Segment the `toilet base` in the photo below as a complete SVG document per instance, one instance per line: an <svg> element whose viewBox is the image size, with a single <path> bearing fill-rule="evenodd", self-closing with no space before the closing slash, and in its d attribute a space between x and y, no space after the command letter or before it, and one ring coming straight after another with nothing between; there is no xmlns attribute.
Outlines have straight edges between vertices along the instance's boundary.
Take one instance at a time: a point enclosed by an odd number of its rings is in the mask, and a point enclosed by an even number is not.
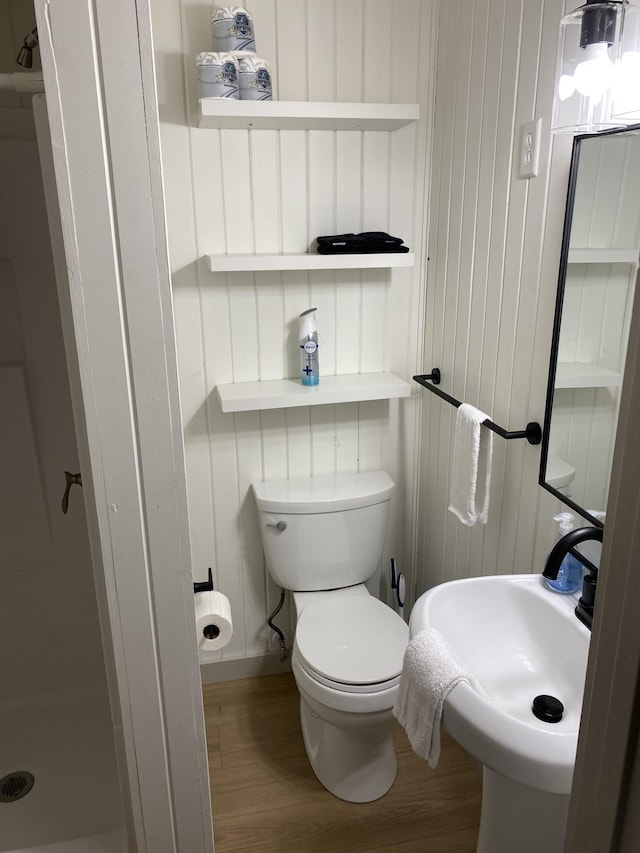
<svg viewBox="0 0 640 853"><path fill-rule="evenodd" d="M301 690L300 709L300 718L305 749L314 773L323 786L335 796L348 802L363 803L379 799L391 788L397 772L397 761L393 745L391 731L392 717L391 710L362 714L339 711L322 706Z"/></svg>
<svg viewBox="0 0 640 853"><path fill-rule="evenodd" d="M480 829L476 853L541 853L563 853L569 802L569 796L536 790L504 777L484 766L483 771L483 787Z"/></svg>

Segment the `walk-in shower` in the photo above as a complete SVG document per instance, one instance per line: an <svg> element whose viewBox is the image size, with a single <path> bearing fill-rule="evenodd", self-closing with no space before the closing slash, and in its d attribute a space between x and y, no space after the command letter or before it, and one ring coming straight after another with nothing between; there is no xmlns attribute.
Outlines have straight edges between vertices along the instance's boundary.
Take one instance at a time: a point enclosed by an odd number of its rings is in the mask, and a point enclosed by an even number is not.
<svg viewBox="0 0 640 853"><path fill-rule="evenodd" d="M38 44L36 29L27 33L17 61L24 70L16 70L16 53L26 26L22 19L20 30L0 45L0 391L0 465L4 486L0 493L0 811L0 851L15 853L121 853L126 850L114 738L114 722L107 684L94 577L82 491L72 492L68 513L62 513L61 502L65 489L65 470L80 471L41 164L50 139L41 135L47 119L44 94L31 97L13 83L35 85L41 78L33 52ZM22 11L21 4L0 4L0 31L9 32Z"/></svg>

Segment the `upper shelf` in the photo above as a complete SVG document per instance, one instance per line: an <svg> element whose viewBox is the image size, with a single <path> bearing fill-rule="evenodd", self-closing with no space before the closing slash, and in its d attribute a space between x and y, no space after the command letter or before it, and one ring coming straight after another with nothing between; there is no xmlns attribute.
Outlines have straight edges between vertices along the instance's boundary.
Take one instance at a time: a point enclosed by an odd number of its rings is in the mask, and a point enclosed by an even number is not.
<svg viewBox="0 0 640 853"><path fill-rule="evenodd" d="M311 253L285 254L267 254L231 255L210 254L206 256L209 270L213 272L268 271L281 270L317 270L364 269L402 267L414 267L415 257L413 253L388 253L325 255Z"/></svg>
<svg viewBox="0 0 640 853"><path fill-rule="evenodd" d="M312 130L393 131L419 120L419 104L395 104L275 101L254 101L217 98L200 99L199 127L214 129L293 130Z"/></svg>
<svg viewBox="0 0 640 853"><path fill-rule="evenodd" d="M590 248L570 248L568 255L568 263L637 263L639 259L640 250L636 248L626 249L614 249L606 248L602 249Z"/></svg>

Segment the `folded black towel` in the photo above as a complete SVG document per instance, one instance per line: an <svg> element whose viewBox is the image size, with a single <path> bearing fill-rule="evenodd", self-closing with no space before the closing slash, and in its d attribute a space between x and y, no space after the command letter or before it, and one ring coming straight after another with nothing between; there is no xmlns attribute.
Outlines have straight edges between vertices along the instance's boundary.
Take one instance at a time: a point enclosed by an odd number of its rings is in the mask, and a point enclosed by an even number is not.
<svg viewBox="0 0 640 853"><path fill-rule="evenodd" d="M318 245L341 247L347 245L360 245L364 247L367 241L362 236L351 233L347 234L328 236L322 236L317 238Z"/></svg>
<svg viewBox="0 0 640 853"><path fill-rule="evenodd" d="M378 244L368 244L366 251L366 253L408 253L410 250L408 246L395 244L390 245Z"/></svg>
<svg viewBox="0 0 640 853"><path fill-rule="evenodd" d="M363 242L361 243L347 243L335 245L327 244L318 244L317 251L318 253L327 255L332 254L360 254L372 252L372 249Z"/></svg>
<svg viewBox="0 0 640 853"><path fill-rule="evenodd" d="M317 238L318 254L350 254L396 252L405 253L410 251L408 247L404 246L402 238L395 237L384 232L363 232L359 234L350 233L335 235L321 236Z"/></svg>
<svg viewBox="0 0 640 853"><path fill-rule="evenodd" d="M375 243L383 243L387 245L395 244L400 245L403 243L403 239L398 237L391 236L385 232L363 232L356 236L363 238L368 242Z"/></svg>

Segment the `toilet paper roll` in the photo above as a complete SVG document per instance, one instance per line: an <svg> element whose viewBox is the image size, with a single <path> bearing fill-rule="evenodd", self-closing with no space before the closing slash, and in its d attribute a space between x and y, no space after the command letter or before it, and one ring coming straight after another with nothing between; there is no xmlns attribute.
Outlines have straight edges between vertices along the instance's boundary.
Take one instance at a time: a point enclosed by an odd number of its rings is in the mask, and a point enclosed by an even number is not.
<svg viewBox="0 0 640 853"><path fill-rule="evenodd" d="M196 638L199 649L211 651L219 650L228 644L232 637L233 631L230 603L225 595L217 591L205 591L195 595Z"/></svg>

